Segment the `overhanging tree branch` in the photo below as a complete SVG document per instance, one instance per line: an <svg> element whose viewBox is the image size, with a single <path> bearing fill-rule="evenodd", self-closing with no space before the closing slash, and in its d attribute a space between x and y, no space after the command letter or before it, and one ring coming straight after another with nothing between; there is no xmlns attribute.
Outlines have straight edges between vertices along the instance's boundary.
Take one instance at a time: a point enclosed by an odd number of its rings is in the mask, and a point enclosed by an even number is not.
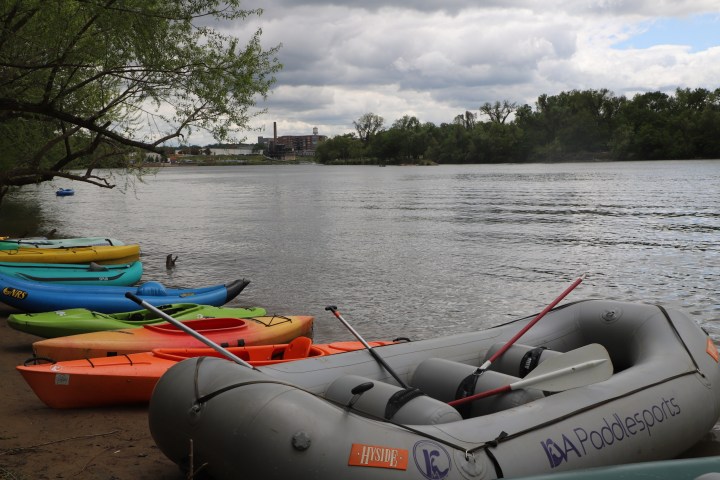
<svg viewBox="0 0 720 480"><path fill-rule="evenodd" d="M259 29L242 48L237 38L215 31L212 20L237 20L261 14L261 10L244 10L240 0L10 0L0 6L0 201L10 186L20 186L61 176L68 178L67 169L86 168L86 174L71 177L103 186L111 184L94 178L93 167L129 164L129 156L117 163L118 156L134 150L157 151L161 143L184 138L195 129L203 129L222 141L247 127L249 119L263 110L253 110L255 98L265 98L281 65L275 56L279 47L262 49ZM149 122L139 123L139 115L148 116ZM202 17L203 26L192 23Z"/></svg>

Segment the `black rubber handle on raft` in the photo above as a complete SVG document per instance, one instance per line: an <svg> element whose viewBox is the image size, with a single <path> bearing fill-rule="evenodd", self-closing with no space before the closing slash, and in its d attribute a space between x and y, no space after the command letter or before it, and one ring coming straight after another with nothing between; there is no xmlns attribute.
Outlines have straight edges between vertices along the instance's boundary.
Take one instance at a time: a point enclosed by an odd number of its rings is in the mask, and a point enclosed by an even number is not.
<svg viewBox="0 0 720 480"><path fill-rule="evenodd" d="M372 382L365 382L353 388L351 391L352 394L355 395L361 394L369 390L374 387L374 383Z"/></svg>

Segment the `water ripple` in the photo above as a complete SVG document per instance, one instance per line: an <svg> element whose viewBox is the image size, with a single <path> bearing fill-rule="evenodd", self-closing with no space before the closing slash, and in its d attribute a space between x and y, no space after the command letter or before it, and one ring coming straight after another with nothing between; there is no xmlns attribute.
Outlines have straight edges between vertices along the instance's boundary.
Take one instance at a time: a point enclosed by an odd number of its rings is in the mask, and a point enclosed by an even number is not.
<svg viewBox="0 0 720 480"><path fill-rule="evenodd" d="M252 283L235 303L261 305L274 313L315 315L318 340L350 339L350 335L323 307L335 303L367 338L403 336L419 338L478 329L540 311L584 271L589 275L568 300L604 298L662 304L686 310L720 340L720 241L720 161L524 165L481 165L404 168L298 166L165 168L127 193L77 184L75 197L56 198L54 192L61 182L26 188L0 208L0 228L11 234L23 234L30 224L39 233L56 228L61 236L106 236L141 243L146 279L183 287L221 283L237 278L250 278ZM175 270L166 271L164 259L169 252L179 256Z"/></svg>

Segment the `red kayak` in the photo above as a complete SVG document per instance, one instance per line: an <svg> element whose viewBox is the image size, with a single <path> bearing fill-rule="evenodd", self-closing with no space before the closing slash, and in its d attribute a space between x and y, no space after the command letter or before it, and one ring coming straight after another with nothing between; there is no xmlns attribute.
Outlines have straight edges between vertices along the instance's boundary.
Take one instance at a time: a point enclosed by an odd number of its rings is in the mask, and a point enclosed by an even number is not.
<svg viewBox="0 0 720 480"><path fill-rule="evenodd" d="M220 353L210 348L159 348L152 351L111 357L91 358L33 365L18 366L17 368L39 398L48 406L54 408L74 408L147 403L158 380L170 367L185 359L202 356L223 357ZM360 342L336 342L328 344L313 344L309 337L299 337L287 344L266 345L239 347L228 347L227 350L254 366L260 366L340 353L365 348ZM374 347L395 343L390 341L368 342Z"/></svg>

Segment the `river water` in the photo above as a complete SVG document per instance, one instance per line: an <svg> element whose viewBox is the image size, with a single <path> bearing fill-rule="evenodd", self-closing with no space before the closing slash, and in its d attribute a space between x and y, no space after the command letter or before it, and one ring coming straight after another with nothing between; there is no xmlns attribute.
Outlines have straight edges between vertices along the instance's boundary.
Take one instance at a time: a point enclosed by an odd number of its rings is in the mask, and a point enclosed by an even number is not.
<svg viewBox="0 0 720 480"><path fill-rule="evenodd" d="M603 298L663 304L684 309L720 341L720 161L647 162L409 167L368 167L303 165L163 168L139 182L110 190L62 180L24 188L0 206L0 235L40 234L55 229L55 237L103 236L141 244L144 278L175 287L204 286L246 277L252 283L232 304L264 306L270 313L315 315L315 340L351 339L351 335L324 307L333 303L360 334L369 339L404 336L416 339L474 330L539 312L584 272L587 279L565 299ZM74 197L55 197L57 187L74 187ZM166 270L165 255L178 255L175 268Z"/></svg>

